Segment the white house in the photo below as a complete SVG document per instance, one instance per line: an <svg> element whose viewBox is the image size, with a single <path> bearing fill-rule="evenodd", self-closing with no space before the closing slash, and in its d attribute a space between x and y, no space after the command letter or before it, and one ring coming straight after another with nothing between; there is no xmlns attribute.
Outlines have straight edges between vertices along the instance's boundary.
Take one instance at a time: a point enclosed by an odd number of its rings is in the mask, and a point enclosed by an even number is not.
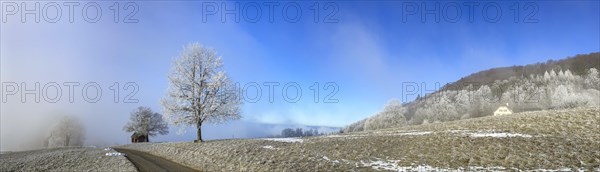
<svg viewBox="0 0 600 172"><path fill-rule="evenodd" d="M512 111L512 109L511 111L508 107L508 103L507 102L506 106L501 106L494 112L494 116L507 115L514 113Z"/></svg>

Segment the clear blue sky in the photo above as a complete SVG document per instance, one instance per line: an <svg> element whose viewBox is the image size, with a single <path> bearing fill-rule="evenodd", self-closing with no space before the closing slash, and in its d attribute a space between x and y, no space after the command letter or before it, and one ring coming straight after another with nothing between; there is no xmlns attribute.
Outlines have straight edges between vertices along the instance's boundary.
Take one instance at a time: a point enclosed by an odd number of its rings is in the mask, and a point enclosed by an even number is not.
<svg viewBox="0 0 600 172"><path fill-rule="evenodd" d="M76 9L73 23L68 23L67 8L63 6L63 17L56 23L49 23L43 19L38 24L30 18L23 24L19 14L7 15L1 27L1 82L31 83L66 82L98 82L103 89L102 100L97 103L87 103L77 96L74 103L69 103L63 89L63 99L58 103L20 103L19 95L8 97L9 102L2 104L2 138L19 129L11 128L7 124L27 118L39 119L50 111L83 114L95 131L105 128L99 134L113 142L125 143L128 135L120 130L128 118L129 112L141 105L160 111L159 99L164 96L168 85L167 78L172 59L178 55L186 44L196 42L215 48L223 57L226 69L232 78L243 85L252 82L278 82L273 103L268 101L268 88L262 86L262 99L256 103L246 103L243 107L243 120L224 126L209 126L205 133L210 138L228 138L231 134L246 135L250 129L242 127L245 123L257 123L342 126L374 114L390 99L402 97L402 82L426 83L429 89L437 82L444 84L481 70L496 67L528 64L580 54L600 51L600 1L544 1L529 3L519 1L507 2L485 1L474 7L473 20L469 21L469 8L462 1L425 2L426 9L432 10L439 2L440 23L436 22L434 15L426 14L424 23L421 16L423 10L421 1L358 1L326 3L319 2L319 22L314 22L314 2L298 2L302 16L297 23L287 21L282 9L297 2L279 2L274 11L274 22L270 22L268 7L261 2L240 1L240 22L235 22L232 15L226 15L226 22L221 22L222 2L208 3L219 8L215 15L206 15L207 3L196 1L156 1L152 2L135 2L139 10L133 17L138 23L114 23L112 19L114 12L109 9L113 2L97 2L102 9L102 17L98 23L87 23L78 11L87 3L83 2ZM140 89L135 96L140 103L113 103L110 87L114 83L136 82ZM302 89L302 98L296 104L283 101L282 88L288 82L298 83ZM323 98L331 91L322 89L326 82L335 82L340 90L333 96L339 103L322 103ZM310 87L315 81L320 84L320 103L313 102L313 93ZM245 21L245 17L252 18L256 12L252 5L260 5L261 19L255 23ZM176 135L174 128L170 135L160 137L156 140L190 140ZM322 21L336 8L332 18L338 22L326 23ZM120 21L133 9L125 10L121 1ZM449 21L456 16L456 6L462 11L457 22ZM495 6L502 11L497 21L487 21L496 17ZM289 18L294 18L295 12L292 5L288 10ZM516 4L519 8L518 22L514 21ZM225 2L226 8L231 8L237 2ZM128 92L121 90L121 98Z"/></svg>

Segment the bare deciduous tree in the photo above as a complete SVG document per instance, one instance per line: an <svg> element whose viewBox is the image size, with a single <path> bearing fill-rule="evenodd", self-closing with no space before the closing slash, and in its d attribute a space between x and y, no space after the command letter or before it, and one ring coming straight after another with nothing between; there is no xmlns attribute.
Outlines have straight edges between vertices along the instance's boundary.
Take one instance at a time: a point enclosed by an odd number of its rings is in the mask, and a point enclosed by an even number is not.
<svg viewBox="0 0 600 172"><path fill-rule="evenodd" d="M131 112L130 117L130 121L125 125L123 129L128 132L133 132L144 135L147 141L149 141L149 136L155 136L159 134L163 135L168 134L168 125L163 119L161 114L154 112L148 107L139 106L135 111Z"/></svg>
<svg viewBox="0 0 600 172"><path fill-rule="evenodd" d="M223 64L220 56L218 56L214 49L207 48L197 43L193 43L185 47L179 58L174 61L171 73L169 76L170 85L167 95L161 102L166 116L174 125L195 126L197 130L197 141L202 142L201 131L201 127L204 122L215 123L222 123L241 118L240 113L240 103L237 93L228 76L223 69Z"/></svg>
<svg viewBox="0 0 600 172"><path fill-rule="evenodd" d="M84 139L85 139L84 135L85 131L83 125L79 119L73 116L63 116L58 123L54 128L51 133L50 137L48 137L48 141L53 143L48 143L50 147L63 146L83 146Z"/></svg>

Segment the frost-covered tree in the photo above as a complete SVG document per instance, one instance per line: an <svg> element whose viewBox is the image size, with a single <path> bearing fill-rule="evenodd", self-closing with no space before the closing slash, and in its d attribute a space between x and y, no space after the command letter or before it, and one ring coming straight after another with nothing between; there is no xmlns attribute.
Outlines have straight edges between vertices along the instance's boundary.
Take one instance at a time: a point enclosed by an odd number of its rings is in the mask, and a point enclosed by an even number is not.
<svg viewBox="0 0 600 172"><path fill-rule="evenodd" d="M364 125L367 119L363 119L359 121L358 121L347 126L343 128L343 132L345 133L361 131L364 131Z"/></svg>
<svg viewBox="0 0 600 172"><path fill-rule="evenodd" d="M564 73L564 76L568 79L574 79L575 77L570 70L567 69Z"/></svg>
<svg viewBox="0 0 600 172"><path fill-rule="evenodd" d="M592 88L598 90L600 90L600 74L597 69L593 68L590 68L588 71L587 75L585 78L585 83L588 88Z"/></svg>
<svg viewBox="0 0 600 172"><path fill-rule="evenodd" d="M547 72L549 71L545 71L544 76L543 75L544 80L548 81L551 80L551 77L549 73Z"/></svg>
<svg viewBox="0 0 600 172"><path fill-rule="evenodd" d="M456 97L454 103L456 104L457 110L456 116L452 117L453 121L454 120L461 118L465 118L463 116L467 115L470 116L468 113L470 112L473 105L472 98L473 92L472 92L468 90L461 90L457 92Z"/></svg>
<svg viewBox="0 0 600 172"><path fill-rule="evenodd" d="M130 117L130 121L125 125L123 129L127 132L133 132L139 134L144 135L146 139L145 141L149 141L149 136L155 136L159 134L163 135L168 134L168 124L163 119L162 115L158 113L154 112L148 107L139 106L135 111L131 112Z"/></svg>
<svg viewBox="0 0 600 172"><path fill-rule="evenodd" d="M485 116L491 114L490 109L491 104L496 102L497 101L493 96L491 89L486 85L484 85L480 87L475 91L471 93L472 97L470 103L470 107L468 108L468 112L462 116L461 115L461 119L462 119Z"/></svg>
<svg viewBox="0 0 600 172"><path fill-rule="evenodd" d="M240 113L241 102L233 85L228 76L223 69L223 64L221 58L214 49L205 47L197 43L187 45L181 54L173 63L172 71L169 77L170 84L167 95L163 98L161 103L166 117L174 124L178 126L195 126L197 130L197 141L202 142L201 128L205 122L214 123L222 123L241 118Z"/></svg>
<svg viewBox="0 0 600 172"><path fill-rule="evenodd" d="M84 127L81 121L77 118L73 116L63 116L55 126L52 131L50 135L47 139L48 139L48 147L71 146L83 146L84 141L85 137L84 138L85 131Z"/></svg>
<svg viewBox="0 0 600 172"><path fill-rule="evenodd" d="M364 130L373 130L386 128L399 127L403 126L407 124L406 119L404 115L406 112L401 103L398 99L391 99L382 111L371 117L366 120L364 124Z"/></svg>
<svg viewBox="0 0 600 172"><path fill-rule="evenodd" d="M564 100L572 93L570 92L572 92L570 88L564 85L559 85L555 90L553 93L552 98L553 107L557 107L562 108L564 107L569 103Z"/></svg>
<svg viewBox="0 0 600 172"><path fill-rule="evenodd" d="M436 95L440 97L436 101L432 103L430 114L429 122L441 122L455 120L459 118L460 118L460 116L456 108L457 108L456 103L453 99L455 99L456 91L443 91Z"/></svg>
<svg viewBox="0 0 600 172"><path fill-rule="evenodd" d="M550 78L556 78L557 76L556 72L554 70L550 70L549 75L550 73Z"/></svg>

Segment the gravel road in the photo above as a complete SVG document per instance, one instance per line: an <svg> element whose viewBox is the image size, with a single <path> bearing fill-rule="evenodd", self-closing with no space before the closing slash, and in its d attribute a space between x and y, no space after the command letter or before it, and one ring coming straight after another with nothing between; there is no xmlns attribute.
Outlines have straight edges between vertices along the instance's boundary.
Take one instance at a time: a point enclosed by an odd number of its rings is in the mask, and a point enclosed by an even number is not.
<svg viewBox="0 0 600 172"><path fill-rule="evenodd" d="M123 149L115 148L116 151L127 154L127 158L135 165L140 172L192 172L196 170L190 168L182 165L160 157L143 152L129 149Z"/></svg>

